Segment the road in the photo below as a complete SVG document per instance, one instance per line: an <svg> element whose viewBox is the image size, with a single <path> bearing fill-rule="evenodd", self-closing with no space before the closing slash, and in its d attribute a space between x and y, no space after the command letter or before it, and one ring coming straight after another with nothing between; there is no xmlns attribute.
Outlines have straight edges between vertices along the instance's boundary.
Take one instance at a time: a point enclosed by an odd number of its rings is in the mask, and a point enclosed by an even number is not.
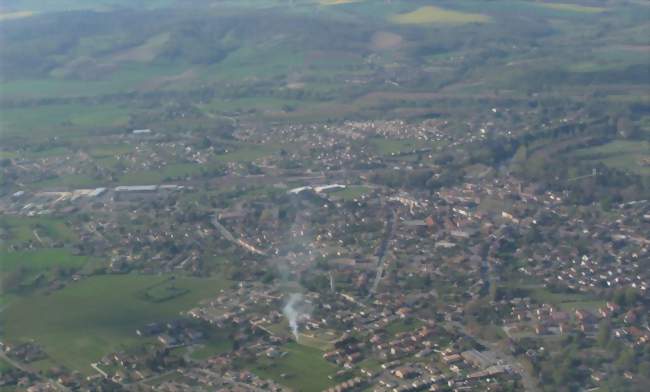
<svg viewBox="0 0 650 392"><path fill-rule="evenodd" d="M31 375L38 380L43 381L48 381L56 387L61 391L68 391L70 390L55 380L46 378L41 375L36 371L30 367L26 365L14 360L6 355L4 352L0 351L0 359L10 364L11 366Z"/></svg>
<svg viewBox="0 0 650 392"><path fill-rule="evenodd" d="M394 234L398 219L398 215L395 210L391 210L392 215L392 219L388 221L386 235L381 244L377 253L378 257L377 270L375 280L371 289L368 295L368 299L375 293L382 278L385 266L385 255L389 244Z"/></svg>
<svg viewBox="0 0 650 392"><path fill-rule="evenodd" d="M266 253L252 245L248 243L242 239L235 238L235 236L224 226L219 222L215 215L212 219L212 223L219 231L224 238L229 241L232 242L246 250L252 253L260 255L266 255Z"/></svg>

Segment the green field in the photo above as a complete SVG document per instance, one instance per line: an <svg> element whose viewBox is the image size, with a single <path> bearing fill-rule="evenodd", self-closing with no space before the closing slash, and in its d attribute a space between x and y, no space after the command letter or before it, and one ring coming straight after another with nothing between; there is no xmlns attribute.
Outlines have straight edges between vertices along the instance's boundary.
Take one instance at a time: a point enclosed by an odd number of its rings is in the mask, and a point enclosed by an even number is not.
<svg viewBox="0 0 650 392"><path fill-rule="evenodd" d="M197 360L204 360L212 356L227 352L233 349L232 341L228 337L228 331L220 331L222 330L211 333L206 342L201 344L200 347L193 350L190 355L191 358Z"/></svg>
<svg viewBox="0 0 650 392"><path fill-rule="evenodd" d="M215 294L227 284L224 280L192 278L176 278L176 287L189 289L188 294L163 302L151 302L141 298L141 291L166 280L166 276L109 275L92 277L48 295L39 294L15 299L3 312L3 340L18 341L33 339L43 346L48 355L56 362L88 374L92 373L89 363L113 351L129 348L144 343L134 332L137 328L151 322L175 318L181 311L186 310L197 304L199 300Z"/></svg>
<svg viewBox="0 0 650 392"><path fill-rule="evenodd" d="M375 150L381 154L388 155L396 154L413 151L413 150L424 147L424 143L418 140L402 139L382 139L378 138L372 140L372 145L375 149Z"/></svg>
<svg viewBox="0 0 650 392"><path fill-rule="evenodd" d="M399 320L395 321L388 325L385 329L389 334L394 335L399 333L413 331L422 326L422 322L418 320L414 319L410 319L408 320Z"/></svg>
<svg viewBox="0 0 650 392"><path fill-rule="evenodd" d="M581 13L589 13L587 14L600 13L606 11L606 9L601 7L597 7L585 6L577 4L562 3L558 3L540 2L542 3L537 3L537 5L557 10L574 12Z"/></svg>
<svg viewBox="0 0 650 392"><path fill-rule="evenodd" d="M577 150L574 153L576 157L586 161L601 162L608 166L642 175L650 175L650 142L644 141L630 141L618 140L603 145Z"/></svg>
<svg viewBox="0 0 650 392"><path fill-rule="evenodd" d="M194 176L201 173L201 171L204 166L192 163L174 163L166 166L160 169L129 172L120 177L119 181L120 185L131 185L154 184L163 182L168 179L190 176Z"/></svg>
<svg viewBox="0 0 650 392"><path fill-rule="evenodd" d="M265 358L258 361L251 365L251 370L260 377L271 379L296 391L309 392L318 392L332 386L333 382L326 377L336 372L337 367L322 358L323 351L310 347L304 346L293 342L287 344L280 349L288 353L285 357L271 360Z"/></svg>
<svg viewBox="0 0 650 392"><path fill-rule="evenodd" d="M81 267L90 259L85 256L78 256L72 255L67 249L39 249L37 250L11 252L0 252L0 270L5 272L14 270L19 267L23 267L31 271L39 271L48 269L52 267Z"/></svg>
<svg viewBox="0 0 650 392"><path fill-rule="evenodd" d="M361 198L361 197L369 192L370 188L363 186L349 186L345 188L345 189L333 192L330 195L333 197L342 199L346 201L350 201Z"/></svg>
<svg viewBox="0 0 650 392"><path fill-rule="evenodd" d="M0 118L0 127L3 131L4 136L26 136L27 131L32 136L46 136L66 128L65 134L58 134L62 136L68 134L74 135L80 132L86 133L100 128L125 126L128 121L129 109L113 105L92 105L71 104L67 105L60 105L40 106L36 108L25 108L3 109Z"/></svg>
<svg viewBox="0 0 650 392"><path fill-rule="evenodd" d="M34 232L35 230L43 240L51 240L69 243L76 240L76 236L64 221L55 218L29 217L3 216L0 225L0 230L4 231L1 249L7 249L11 246L24 244L30 241L38 242Z"/></svg>
<svg viewBox="0 0 650 392"><path fill-rule="evenodd" d="M423 6L411 12L395 15L390 20L399 24L443 24L454 25L470 23L484 23L490 21L490 17L481 14L461 12L449 10L434 6Z"/></svg>
<svg viewBox="0 0 650 392"><path fill-rule="evenodd" d="M231 152L230 152L216 156L216 160L220 162L250 162L279 152L281 149L281 145L263 144L254 144L249 145L243 145Z"/></svg>

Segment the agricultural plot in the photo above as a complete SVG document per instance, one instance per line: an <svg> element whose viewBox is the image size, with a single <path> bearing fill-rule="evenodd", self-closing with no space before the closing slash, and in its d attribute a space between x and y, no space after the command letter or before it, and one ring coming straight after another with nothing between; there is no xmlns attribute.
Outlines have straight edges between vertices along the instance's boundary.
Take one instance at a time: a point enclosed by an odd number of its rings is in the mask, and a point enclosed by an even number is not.
<svg viewBox="0 0 650 392"><path fill-rule="evenodd" d="M538 2L537 5L548 8L563 11L592 14L596 13L600 13L606 11L606 9L601 7L597 7L587 6L577 4L563 3Z"/></svg>
<svg viewBox="0 0 650 392"><path fill-rule="evenodd" d="M164 281L169 277L163 276L110 275L92 277L49 295L38 294L15 299L4 311L3 316L5 320L3 338L9 341L23 341L32 339L43 346L48 355L56 362L88 374L93 373L90 363L109 353L143 344L142 340L137 337L135 330L150 322L168 320L179 316L179 312L189 309L202 299L215 294L227 285L224 280L193 278L177 278L175 283L178 288L190 290L187 294L161 302L151 302L140 297L142 290Z"/></svg>
<svg viewBox="0 0 650 392"><path fill-rule="evenodd" d="M288 353L285 356L277 359L261 359L249 365L254 373L263 378L268 378L295 390L304 392L321 391L330 387L334 382L327 377L337 372L336 366L327 361L322 358L323 351L295 343L289 343L279 349Z"/></svg>
<svg viewBox="0 0 650 392"><path fill-rule="evenodd" d="M282 147L279 145L271 145L267 144L263 145L249 145L243 145L239 148L231 152L216 156L216 160L219 162L251 162L260 158L274 154L280 151Z"/></svg>
<svg viewBox="0 0 650 392"><path fill-rule="evenodd" d="M68 251L64 249L38 249L40 250L28 251L6 252L0 252L0 271L5 272L13 271L18 268L23 268L32 271L41 271L57 267L81 267L87 262L89 258L85 256L77 256L73 255Z"/></svg>
<svg viewBox="0 0 650 392"><path fill-rule="evenodd" d="M2 231L2 250L14 245L19 246L31 241L38 243L39 239L36 234L43 240L60 241L68 243L74 241L76 237L73 231L61 220L53 218L33 217L14 217L4 216L0 227Z"/></svg>
<svg viewBox="0 0 650 392"><path fill-rule="evenodd" d="M112 105L95 105L91 106L78 104L41 106L35 108L20 108L3 110L0 126L4 137L18 136L47 137L57 133L59 137L71 136L103 128L125 126L128 120L129 109Z"/></svg>
<svg viewBox="0 0 650 392"><path fill-rule="evenodd" d="M129 172L120 177L119 182L120 185L136 185L160 183L177 178L182 178L199 174L204 169L201 165L188 163L174 163L166 166L160 169L156 169L139 171Z"/></svg>
<svg viewBox="0 0 650 392"><path fill-rule="evenodd" d="M583 160L594 162L601 162L608 166L646 176L650 174L650 143L646 141L637 142L618 140L599 146L576 150L573 155Z"/></svg>
<svg viewBox="0 0 650 392"><path fill-rule="evenodd" d="M413 24L417 25L430 24L457 25L471 23L485 23L490 21L490 17L482 14L461 12L449 10L434 6L423 6L413 11L392 16L391 21L398 24Z"/></svg>

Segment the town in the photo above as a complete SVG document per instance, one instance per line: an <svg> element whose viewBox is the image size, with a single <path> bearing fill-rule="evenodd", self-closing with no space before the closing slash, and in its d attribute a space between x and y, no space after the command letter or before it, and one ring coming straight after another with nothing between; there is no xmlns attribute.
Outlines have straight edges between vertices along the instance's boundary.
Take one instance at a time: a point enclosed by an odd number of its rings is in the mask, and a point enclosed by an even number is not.
<svg viewBox="0 0 650 392"><path fill-rule="evenodd" d="M648 67L648 3L636 0L455 1L399 0L181 0L141 1L67 0L63 2L16 0L0 6L0 323L0 392L92 391L409 392L425 391L562 392L645 392L650 379L650 119Z"/></svg>

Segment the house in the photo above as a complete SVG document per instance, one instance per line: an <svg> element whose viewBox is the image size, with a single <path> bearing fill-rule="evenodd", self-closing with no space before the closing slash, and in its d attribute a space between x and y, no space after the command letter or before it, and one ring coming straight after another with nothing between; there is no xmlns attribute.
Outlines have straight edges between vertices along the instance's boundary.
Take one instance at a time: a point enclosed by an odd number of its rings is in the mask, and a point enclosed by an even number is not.
<svg viewBox="0 0 650 392"><path fill-rule="evenodd" d="M404 379L410 379L415 377L420 374L419 373L418 371L410 367L401 367L393 371L393 373L397 378Z"/></svg>

